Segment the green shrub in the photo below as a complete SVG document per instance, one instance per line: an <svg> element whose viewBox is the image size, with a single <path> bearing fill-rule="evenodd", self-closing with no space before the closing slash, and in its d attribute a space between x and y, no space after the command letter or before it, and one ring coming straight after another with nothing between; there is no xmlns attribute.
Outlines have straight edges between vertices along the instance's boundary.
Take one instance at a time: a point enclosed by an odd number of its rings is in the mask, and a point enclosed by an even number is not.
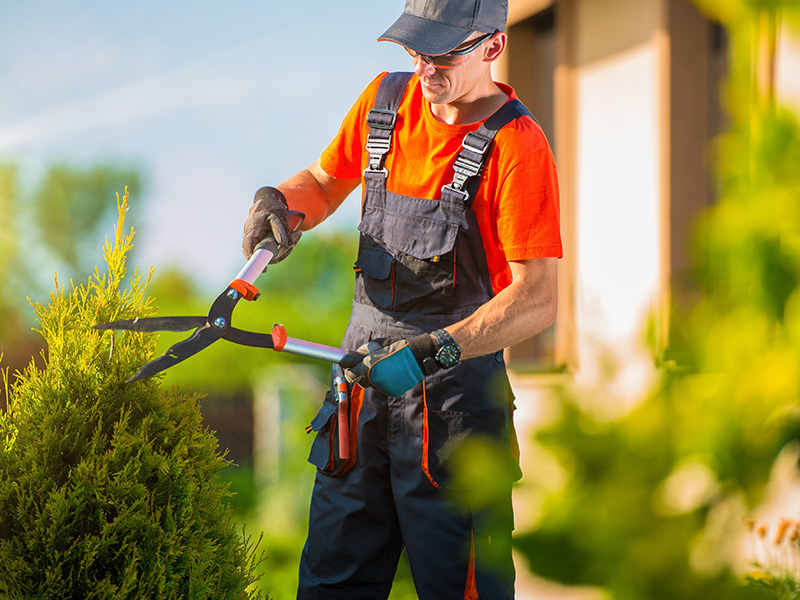
<svg viewBox="0 0 800 600"><path fill-rule="evenodd" d="M62 599L95 598L249 598L261 596L254 589L257 544L239 533L233 520L228 487L216 475L226 464L213 433L203 429L197 396L162 390L158 378L131 384L124 383L153 353L157 336L129 332L119 333L91 329L91 324L150 315L154 311L143 293L147 284L136 271L125 290L125 256L132 245L133 233L123 234L128 192L120 201L114 243L107 241L104 250L109 274L95 276L66 294L57 281L49 306L35 305L35 312L47 345L44 370L31 364L7 391L9 402L7 413L0 415L0 597L5 599L54 598Z"/></svg>

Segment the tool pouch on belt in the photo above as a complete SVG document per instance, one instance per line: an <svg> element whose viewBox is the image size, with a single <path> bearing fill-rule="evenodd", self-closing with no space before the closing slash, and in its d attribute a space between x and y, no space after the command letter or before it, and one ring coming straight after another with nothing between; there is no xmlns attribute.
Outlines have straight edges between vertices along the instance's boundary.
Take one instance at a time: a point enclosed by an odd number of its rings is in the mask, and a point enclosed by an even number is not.
<svg viewBox="0 0 800 600"><path fill-rule="evenodd" d="M312 464L317 467L319 471L331 476L340 476L346 473L354 466L356 459L357 426L358 414L360 410L363 390L359 385L353 385L348 408L349 413L348 418L350 425L350 457L343 460L340 455L338 416L339 407L336 393L333 387L326 392L322 407L307 429L308 433L316 432L316 436L313 442L308 460Z"/></svg>

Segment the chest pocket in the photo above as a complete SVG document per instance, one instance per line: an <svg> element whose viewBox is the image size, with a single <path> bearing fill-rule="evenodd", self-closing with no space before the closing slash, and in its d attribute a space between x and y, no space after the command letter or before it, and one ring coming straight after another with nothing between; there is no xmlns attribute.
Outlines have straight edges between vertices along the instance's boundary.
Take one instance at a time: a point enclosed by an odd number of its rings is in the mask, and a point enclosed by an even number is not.
<svg viewBox="0 0 800 600"><path fill-rule="evenodd" d="M361 287L371 303L384 310L425 314L439 314L452 309L449 299L454 293L456 282L456 240L460 229L467 228L464 204L399 196L387 191L384 203L367 203L359 228L362 234L356 269L363 281Z"/></svg>

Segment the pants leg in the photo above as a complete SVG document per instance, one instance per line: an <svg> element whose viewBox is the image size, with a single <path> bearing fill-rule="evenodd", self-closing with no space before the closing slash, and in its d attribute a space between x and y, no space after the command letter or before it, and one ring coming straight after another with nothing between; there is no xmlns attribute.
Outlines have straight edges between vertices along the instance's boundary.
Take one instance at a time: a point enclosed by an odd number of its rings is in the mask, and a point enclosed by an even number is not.
<svg viewBox="0 0 800 600"><path fill-rule="evenodd" d="M352 470L342 476L332 477L318 471L312 496L308 537L301 559L298 599L309 600L377 600L388 597L403 545L391 491L389 458L385 441L386 417L386 401L382 402L368 389L361 410L358 429L358 460Z"/></svg>
<svg viewBox="0 0 800 600"><path fill-rule="evenodd" d="M461 600L478 597L482 600L512 600L514 596L514 569L511 554L511 537L513 526L511 507L511 484L497 503L479 510L470 508L458 491L435 487L420 468L421 449L413 448L415 436L405 436L406 451L401 451L396 441L392 447L392 490L401 533L406 547L414 583L420 600Z"/></svg>

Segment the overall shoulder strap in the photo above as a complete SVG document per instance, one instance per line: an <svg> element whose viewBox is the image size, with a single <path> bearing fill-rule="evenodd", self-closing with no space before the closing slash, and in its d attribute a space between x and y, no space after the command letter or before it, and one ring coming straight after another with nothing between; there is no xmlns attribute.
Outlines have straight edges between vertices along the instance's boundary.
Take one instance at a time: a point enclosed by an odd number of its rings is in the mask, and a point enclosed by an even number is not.
<svg viewBox="0 0 800 600"><path fill-rule="evenodd" d="M385 155L390 151L392 134L396 123L397 110L402 100L406 88L413 74L409 72L393 72L387 74L381 82L376 97L374 107L369 111L366 121L369 127L369 132L367 138L366 149L369 155L368 166L364 173L381 174L385 177L388 173L384 166Z"/></svg>
<svg viewBox="0 0 800 600"><path fill-rule="evenodd" d="M479 182L481 173L494 138L500 129L515 119L523 116L527 116L537 121L530 111L518 100L514 99L507 102L482 124L476 131L468 133L463 140L461 149L454 162L454 178L452 183L442 187L442 200L460 201L470 206L474 198Z"/></svg>
<svg viewBox="0 0 800 600"><path fill-rule="evenodd" d="M379 86L375 101L375 108L395 112L399 106L407 86L413 75L413 72L390 72L384 77Z"/></svg>

